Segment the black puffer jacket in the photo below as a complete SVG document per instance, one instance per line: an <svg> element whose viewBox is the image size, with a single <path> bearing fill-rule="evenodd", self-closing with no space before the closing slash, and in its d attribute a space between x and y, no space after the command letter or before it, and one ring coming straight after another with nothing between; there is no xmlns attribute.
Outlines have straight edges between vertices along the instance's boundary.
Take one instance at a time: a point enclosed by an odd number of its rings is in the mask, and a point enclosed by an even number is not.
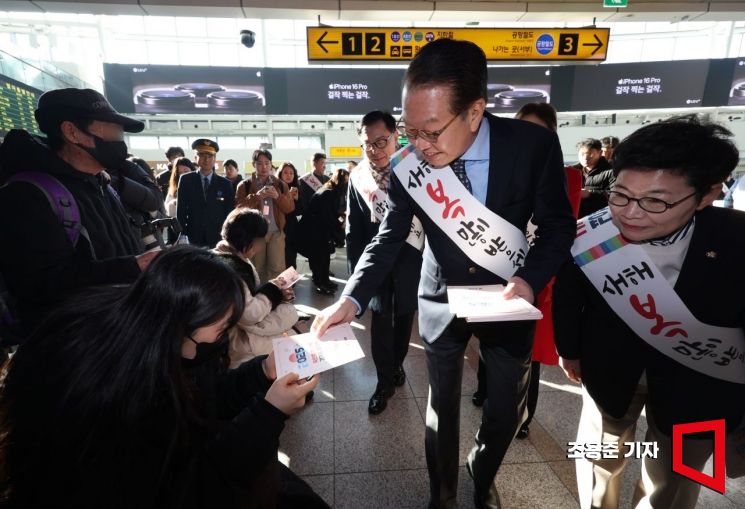
<svg viewBox="0 0 745 509"><path fill-rule="evenodd" d="M580 207L579 217L584 217L591 214L596 211L604 208L608 205L607 198L607 194L615 180L612 167L604 157L600 157L597 164L593 170L585 174L580 163L574 166L583 172L583 188L591 192L590 196L581 200Z"/></svg>
<svg viewBox="0 0 745 509"><path fill-rule="evenodd" d="M64 228L43 193L34 185L24 182L16 182L0 187L0 269L7 286L17 301L19 315L24 331L29 332L45 317L52 308L72 292L91 286L133 282L140 272L134 256L142 251L140 241L116 194L110 191L103 177L79 172L60 158L47 147L45 140L21 130L11 130L0 147L0 184L4 184L12 175L24 171L47 172L59 180L70 192L76 201L83 227L87 230L88 238L81 235L76 246L72 245Z"/></svg>

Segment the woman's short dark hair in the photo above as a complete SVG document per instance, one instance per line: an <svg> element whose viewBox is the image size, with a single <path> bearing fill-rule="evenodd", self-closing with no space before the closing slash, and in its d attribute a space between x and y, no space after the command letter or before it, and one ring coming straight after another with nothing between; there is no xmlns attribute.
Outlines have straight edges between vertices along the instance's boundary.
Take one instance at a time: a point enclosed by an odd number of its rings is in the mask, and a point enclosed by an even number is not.
<svg viewBox="0 0 745 509"><path fill-rule="evenodd" d="M264 156L270 161L272 161L272 155L270 151L263 149L257 149L253 152L252 157L252 161L254 165L257 161L259 157L263 155Z"/></svg>
<svg viewBox="0 0 745 509"><path fill-rule="evenodd" d="M404 76L403 83L404 88L410 91L420 87L435 86L440 85L449 87L451 94L451 100L449 107L453 114L463 113L475 101L479 99L487 100L487 66L485 54L476 44L467 41L448 39L438 39L425 45L411 62Z"/></svg>
<svg viewBox="0 0 745 509"><path fill-rule="evenodd" d="M364 115L360 123L360 132L362 127L368 127L378 122L383 122L387 130L391 132L395 131L396 125L396 119L389 113L378 110L374 110ZM348 162L354 162L353 160Z"/></svg>
<svg viewBox="0 0 745 509"><path fill-rule="evenodd" d="M327 159L327 157L325 153L322 153L318 152L320 153L315 153L313 157L313 161L314 163L321 159Z"/></svg>
<svg viewBox="0 0 745 509"><path fill-rule="evenodd" d="M578 151L583 148L597 150L601 150L602 146L600 140L592 138L588 138L579 142L576 147Z"/></svg>
<svg viewBox="0 0 745 509"><path fill-rule="evenodd" d="M551 104L545 103L527 103L520 108L514 118L521 119L529 115L533 115L540 119L544 123L546 124L549 129L555 132L557 129L557 116L556 109Z"/></svg>
<svg viewBox="0 0 745 509"><path fill-rule="evenodd" d="M647 125L639 129L624 139L616 148L613 155L613 166L615 176L627 169L646 171L666 170L674 174L684 176L700 197L709 192L711 186L724 182L739 162L739 152L732 140L733 133L719 124L700 121L696 115L686 115Z"/></svg>
<svg viewBox="0 0 745 509"><path fill-rule="evenodd" d="M223 166L231 166L237 169L238 167L238 165L236 161L232 159L229 159L224 161Z"/></svg>
<svg viewBox="0 0 745 509"><path fill-rule="evenodd" d="M235 209L228 215L222 226L221 237L235 249L240 252L248 248L255 239L265 237L268 231L268 225L267 221L259 211L245 207Z"/></svg>

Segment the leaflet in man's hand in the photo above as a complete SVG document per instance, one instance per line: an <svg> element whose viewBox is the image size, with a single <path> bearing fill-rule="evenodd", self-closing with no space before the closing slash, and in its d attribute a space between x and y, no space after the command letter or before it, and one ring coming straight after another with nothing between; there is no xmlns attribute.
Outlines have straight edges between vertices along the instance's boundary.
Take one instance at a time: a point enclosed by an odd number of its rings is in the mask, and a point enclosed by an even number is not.
<svg viewBox="0 0 745 509"><path fill-rule="evenodd" d="M345 324L330 328L320 339L311 333L276 338L272 339L278 378L293 371L303 378L331 369L364 357L364 354L349 324Z"/></svg>
<svg viewBox="0 0 745 509"><path fill-rule="evenodd" d="M279 283L279 288L282 290L292 287L298 281L304 277L291 266L286 269L286 270L279 274L275 280Z"/></svg>
<svg viewBox="0 0 745 509"><path fill-rule="evenodd" d="M464 318L469 322L513 321L518 320L537 320L543 317L541 311L520 297L506 299L502 296L504 285L484 285L482 286L449 286L447 290L450 309L457 317Z"/></svg>

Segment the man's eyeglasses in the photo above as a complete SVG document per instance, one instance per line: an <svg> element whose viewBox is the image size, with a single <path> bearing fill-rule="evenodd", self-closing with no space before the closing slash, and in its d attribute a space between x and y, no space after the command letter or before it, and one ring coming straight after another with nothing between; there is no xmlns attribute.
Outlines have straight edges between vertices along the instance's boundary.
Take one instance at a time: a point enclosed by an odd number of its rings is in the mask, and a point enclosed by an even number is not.
<svg viewBox="0 0 745 509"><path fill-rule="evenodd" d="M432 144L436 143L439 137L455 120L455 119L462 114L459 112L448 122L440 129L435 131L428 131L405 127L405 120L402 118L397 125L397 130L400 136L406 136L412 143L416 138L420 138Z"/></svg>
<svg viewBox="0 0 745 509"><path fill-rule="evenodd" d="M385 148L388 144L390 140L394 135L396 133L391 133L389 136L381 137L371 142L363 142L361 146L362 146L365 151L371 151L373 148L381 150Z"/></svg>
<svg viewBox="0 0 745 509"><path fill-rule="evenodd" d="M633 201L637 202L640 208L650 213L663 213L669 209L674 207L685 201L698 193L694 192L679 200L671 203L669 203L661 199L650 197L636 198L632 198L622 193L615 191L610 191L608 194L608 204L618 207L622 207L626 206Z"/></svg>

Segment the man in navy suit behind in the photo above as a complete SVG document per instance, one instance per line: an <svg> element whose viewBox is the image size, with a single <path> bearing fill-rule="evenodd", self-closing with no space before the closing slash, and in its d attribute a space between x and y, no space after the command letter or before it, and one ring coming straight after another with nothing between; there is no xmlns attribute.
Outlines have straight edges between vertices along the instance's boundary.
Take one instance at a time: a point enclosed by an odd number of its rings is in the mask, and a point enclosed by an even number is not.
<svg viewBox="0 0 745 509"><path fill-rule="evenodd" d="M499 238L503 231L511 231L520 240L530 218L537 225L536 238L523 263L512 275L499 276L470 258L457 235L448 234L441 218L428 216L423 207L424 201L411 198L412 181L403 182L393 173L389 185L389 210L378 233L363 254L339 301L319 314L312 328L318 335L331 325L357 317L393 263L408 234L413 214L421 220L426 237L419 291L419 330L425 342L430 391L427 414L426 453L430 482L430 508L456 507L459 454L459 414L464 351L472 334L480 339L480 354L487 366L487 398L476 443L468 457L467 468L474 481L475 507L501 507L493 481L508 447L525 416L527 388L529 380L533 321L470 323L450 313L447 297L447 285L506 284L505 297L520 296L531 303L568 256L576 227L567 196L560 144L555 134L527 122L496 117L485 112L487 73L484 52L469 42L441 39L425 45L410 65L404 77L402 130L429 166L432 175L454 182L453 172L463 186L450 186L482 216L495 218L503 226L485 231L488 238Z"/></svg>
<svg viewBox="0 0 745 509"><path fill-rule="evenodd" d="M225 178L216 174L214 170L216 153L220 150L218 144L212 140L204 139L198 139L191 146L196 152L199 171L185 174L179 179L178 192L177 217L183 229L183 233L188 236L190 243L201 246L214 247L220 239L220 233L223 223L227 216L234 208L234 196L232 184Z"/></svg>

